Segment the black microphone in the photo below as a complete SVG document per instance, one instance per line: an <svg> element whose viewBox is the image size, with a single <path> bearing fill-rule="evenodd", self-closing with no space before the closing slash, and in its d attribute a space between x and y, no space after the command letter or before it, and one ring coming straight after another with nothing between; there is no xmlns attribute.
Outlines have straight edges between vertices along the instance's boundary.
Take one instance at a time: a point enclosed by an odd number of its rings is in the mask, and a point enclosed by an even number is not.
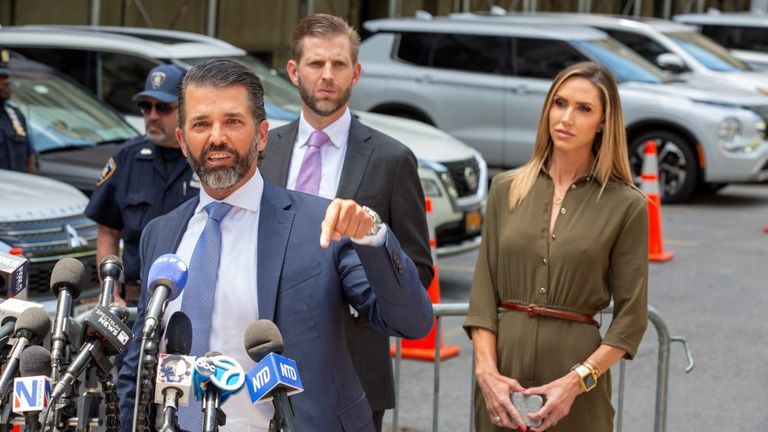
<svg viewBox="0 0 768 432"><path fill-rule="evenodd" d="M120 258L113 255L109 255L103 259L99 267L99 275L102 281L101 284L101 292L99 300L99 304L105 307L109 307L114 301L114 293L115 287L122 276L123 268L123 264Z"/></svg>
<svg viewBox="0 0 768 432"><path fill-rule="evenodd" d="M159 355L155 389L155 403L163 404L163 423L157 432L179 432L177 411L179 406L184 406L188 405L189 396L191 392L195 358L189 355L192 342L192 325L190 319L185 313L178 311L171 316L166 329L166 353Z"/></svg>
<svg viewBox="0 0 768 432"><path fill-rule="evenodd" d="M267 399L271 396L275 412L270 425L270 430L274 427L278 431L291 432L296 432L295 417L292 406L288 397L293 394L303 391L303 387L299 378L295 362L279 355L284 349L283 339L277 326L270 320L260 319L250 324L247 328L244 335L244 344L249 357L258 364L248 372L246 382L253 404ZM265 359L265 364L259 363L266 357L271 355L273 359Z"/></svg>
<svg viewBox="0 0 768 432"><path fill-rule="evenodd" d="M14 401L13 413L22 414L25 418L25 432L35 432L40 430L41 426L39 419L40 413L47 409L50 402L51 382L49 377L51 373L51 352L40 346L31 346L22 352L19 372L21 377L14 380L14 398L19 399Z"/></svg>
<svg viewBox="0 0 768 432"><path fill-rule="evenodd" d="M147 307L142 338L146 338L150 337L161 321L166 306L168 302L176 299L183 289L187 280L187 266L183 260L178 256L174 254L164 254L156 259L150 268L148 275L148 289L152 296Z"/></svg>
<svg viewBox="0 0 768 432"><path fill-rule="evenodd" d="M128 315L127 310L122 306L114 304L108 308L98 305L94 307L83 324L85 335L83 344L62 378L56 385L51 396L52 400L56 399L64 393L85 370L88 365L93 361L105 374L110 372L112 365L107 357L123 352L129 343L133 335L132 331L124 322Z"/></svg>
<svg viewBox="0 0 768 432"><path fill-rule="evenodd" d="M69 323L72 301L79 296L81 288L85 286L86 276L86 268L79 260L72 258L63 258L57 262L52 270L50 284L52 293L58 297L56 312L51 340L51 355L52 379L54 383L58 381L61 365L64 360L65 350L68 341L67 336L70 330Z"/></svg>
<svg viewBox="0 0 768 432"><path fill-rule="evenodd" d="M48 334L51 328L51 323L48 315L43 308L32 307L26 310L20 315L16 323L16 330L15 334L17 339L12 349L11 353L0 378L0 403L2 403L7 395L7 391L15 375L18 370L21 354L30 344L36 344L41 342Z"/></svg>
<svg viewBox="0 0 768 432"><path fill-rule="evenodd" d="M21 300L15 298L11 298L1 302L0 305L0 348L4 347L9 343L15 341L14 335L15 325L18 318L24 311L32 307L43 308L42 304Z"/></svg>

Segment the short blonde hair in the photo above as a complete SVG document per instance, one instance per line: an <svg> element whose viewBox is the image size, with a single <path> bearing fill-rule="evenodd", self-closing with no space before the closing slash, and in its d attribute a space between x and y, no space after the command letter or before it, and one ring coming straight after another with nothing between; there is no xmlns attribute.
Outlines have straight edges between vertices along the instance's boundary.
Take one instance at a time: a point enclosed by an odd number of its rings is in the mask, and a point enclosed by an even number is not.
<svg viewBox="0 0 768 432"><path fill-rule="evenodd" d="M566 80L577 77L587 79L599 90L600 98L603 107L604 121L603 131L596 135L593 147L595 159L594 175L601 185L601 194L608 181L612 178L635 187L629 163L627 142L622 109L616 81L608 69L601 65L591 62L581 62L563 69L555 78L547 94L540 118L532 158L524 165L506 174L512 177L509 195L509 205L510 211L521 204L532 188L539 174L551 155L553 145L549 128L549 115L555 94Z"/></svg>
<svg viewBox="0 0 768 432"><path fill-rule="evenodd" d="M337 36L345 36L349 38L352 62L357 63L360 44L361 41L358 32L352 27L342 18L333 15L325 14L315 14L301 20L297 25L292 34L290 46L291 50L291 56L294 61L299 62L302 54L302 46L301 42L307 37L327 38Z"/></svg>

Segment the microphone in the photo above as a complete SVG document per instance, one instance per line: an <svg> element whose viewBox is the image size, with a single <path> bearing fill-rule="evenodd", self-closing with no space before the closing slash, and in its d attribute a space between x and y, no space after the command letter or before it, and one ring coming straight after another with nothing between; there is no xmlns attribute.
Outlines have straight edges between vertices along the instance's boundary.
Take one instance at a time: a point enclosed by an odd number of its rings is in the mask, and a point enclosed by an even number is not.
<svg viewBox="0 0 768 432"><path fill-rule="evenodd" d="M14 380L13 403L13 413L25 415L25 432L35 432L40 430L39 414L48 408L51 398L51 380L49 376L51 372L51 353L46 349L40 346L31 346L21 353L21 363L19 369L21 377Z"/></svg>
<svg viewBox="0 0 768 432"><path fill-rule="evenodd" d="M187 265L178 255L172 254L164 254L156 259L149 270L148 277L148 289L152 296L150 300L147 308L143 332L143 337L148 338L154 331L160 323L166 306L168 302L176 299L184 288L187 280Z"/></svg>
<svg viewBox="0 0 768 432"><path fill-rule="evenodd" d="M110 372L112 365L107 357L123 352L132 338L133 334L131 330L124 322L128 315L126 308L113 303L108 309L98 304L93 308L83 324L85 335L83 344L60 381L56 385L52 393L52 400L60 397L84 371L92 360L106 374Z"/></svg>
<svg viewBox="0 0 768 432"><path fill-rule="evenodd" d="M189 356L192 340L192 327L190 319L185 313L178 311L171 316L166 330L167 352L159 355L156 381L154 402L163 405L163 423L157 432L179 432L177 412L179 407L188 405L190 391L192 386L195 357Z"/></svg>
<svg viewBox="0 0 768 432"><path fill-rule="evenodd" d="M0 404L6 397L8 388L18 369L22 352L31 344L36 344L42 341L50 332L51 324L48 314L41 308L33 307L24 311L19 317L16 323L16 341L0 378Z"/></svg>
<svg viewBox="0 0 768 432"><path fill-rule="evenodd" d="M1 302L0 305L0 348L15 340L15 325L18 318L23 312L30 308L36 307L39 308L43 308L42 304L21 300L15 298L11 298Z"/></svg>
<svg viewBox="0 0 768 432"><path fill-rule="evenodd" d="M25 257L0 252L0 278L5 282L3 286L8 287L8 297L15 297L24 291L28 284L29 266L29 262ZM26 298L26 291L23 297Z"/></svg>
<svg viewBox="0 0 768 432"><path fill-rule="evenodd" d="M296 362L280 355L284 347L283 341L278 328L272 321L262 319L252 323L246 330L244 337L244 344L249 357L257 363L246 375L246 383L252 403L260 403L272 400L275 412L270 429L275 426L276 430L282 430L287 432L296 431L295 416L288 397L303 391L303 386L300 379Z"/></svg>
<svg viewBox="0 0 768 432"><path fill-rule="evenodd" d="M228 356L213 352L209 352L203 357L198 357L195 363L195 371L193 376L196 398L202 402L203 416L203 432L210 432L218 430L218 425L226 425L226 416L220 407L228 398L241 390L245 382L245 373L241 365L234 359Z"/></svg>
<svg viewBox="0 0 768 432"><path fill-rule="evenodd" d="M66 346L68 341L67 336L69 332L69 319L71 315L71 302L79 296L81 287L85 286L86 276L85 266L79 260L72 258L63 258L56 263L52 271L50 284L52 293L58 298L51 342L51 354L52 376L54 382L58 381L61 365L64 359Z"/></svg>
<svg viewBox="0 0 768 432"><path fill-rule="evenodd" d="M101 294L99 300L99 304L106 307L113 303L115 287L121 277L123 270L123 264L120 258L110 254L103 259L99 267L99 274L101 278Z"/></svg>

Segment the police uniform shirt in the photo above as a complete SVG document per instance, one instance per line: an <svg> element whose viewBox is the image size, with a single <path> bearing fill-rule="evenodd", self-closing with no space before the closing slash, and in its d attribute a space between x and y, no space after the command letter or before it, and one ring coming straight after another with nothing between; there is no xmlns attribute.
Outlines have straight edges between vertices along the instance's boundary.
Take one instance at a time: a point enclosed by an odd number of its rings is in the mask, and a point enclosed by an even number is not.
<svg viewBox="0 0 768 432"><path fill-rule="evenodd" d="M6 102L5 104L0 105L0 169L19 171L24 172L28 172L28 159L36 153L28 136L26 120L20 110Z"/></svg>
<svg viewBox="0 0 768 432"><path fill-rule="evenodd" d="M144 137L124 143L105 166L85 212L87 216L99 224L122 231L123 247L122 259L124 266L125 280L132 283L139 280L140 275L139 242L142 230L149 221L174 209L187 200L198 195L199 184L185 158L180 156L168 170L159 148Z"/></svg>

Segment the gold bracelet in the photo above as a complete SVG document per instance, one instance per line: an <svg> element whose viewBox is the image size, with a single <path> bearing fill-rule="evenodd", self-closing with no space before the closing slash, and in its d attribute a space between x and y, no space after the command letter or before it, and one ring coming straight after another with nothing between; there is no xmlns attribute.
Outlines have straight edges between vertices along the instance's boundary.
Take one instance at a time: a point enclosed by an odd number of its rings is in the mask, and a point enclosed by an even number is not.
<svg viewBox="0 0 768 432"><path fill-rule="evenodd" d="M595 372L598 377L602 375L602 371L600 368L594 361L590 360L586 360L583 364L592 369L594 373Z"/></svg>

